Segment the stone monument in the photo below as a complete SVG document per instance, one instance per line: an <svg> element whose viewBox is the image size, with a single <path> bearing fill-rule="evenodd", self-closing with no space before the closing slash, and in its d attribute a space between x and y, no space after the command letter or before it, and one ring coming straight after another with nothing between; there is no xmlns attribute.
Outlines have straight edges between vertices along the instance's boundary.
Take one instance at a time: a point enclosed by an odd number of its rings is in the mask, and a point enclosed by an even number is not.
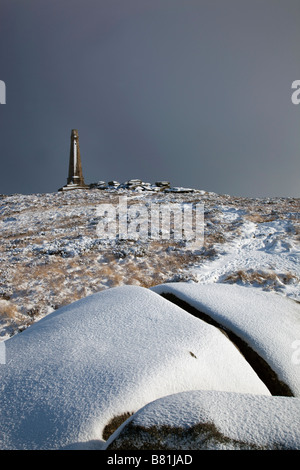
<svg viewBox="0 0 300 470"><path fill-rule="evenodd" d="M87 189L90 187L85 184L82 171L81 159L79 143L79 137L77 129L73 129L71 133L70 158L69 156L69 170L68 177L66 185L59 189L59 191L63 191L77 189Z"/></svg>

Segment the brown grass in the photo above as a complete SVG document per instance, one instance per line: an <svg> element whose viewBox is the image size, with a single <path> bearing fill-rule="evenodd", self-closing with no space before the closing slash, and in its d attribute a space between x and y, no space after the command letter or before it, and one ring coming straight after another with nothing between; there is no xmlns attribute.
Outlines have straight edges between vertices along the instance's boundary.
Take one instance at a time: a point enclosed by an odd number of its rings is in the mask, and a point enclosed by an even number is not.
<svg viewBox="0 0 300 470"><path fill-rule="evenodd" d="M144 427L130 422L121 432L118 438L108 446L107 450L174 450L183 449L196 450L205 449L220 445L233 449L261 450L264 449L260 446L228 437L218 430L216 426L213 422L209 422L199 423L189 427L179 427L167 425Z"/></svg>
<svg viewBox="0 0 300 470"><path fill-rule="evenodd" d="M252 284L255 283L262 284L269 280L275 281L277 277L275 273L269 272L268 273L264 272L252 271L239 270L234 273L229 274L224 280L224 282L234 283L239 282Z"/></svg>
<svg viewBox="0 0 300 470"><path fill-rule="evenodd" d="M278 215L268 214L252 213L250 214L245 215L245 219L255 223L261 223L270 222L278 219Z"/></svg>
<svg viewBox="0 0 300 470"><path fill-rule="evenodd" d="M10 283L13 287L14 296L17 300L16 304L21 305L23 310L27 311L28 315L35 317L49 311L49 307L54 309L75 301L90 294L110 287L114 287L126 284L138 285L147 288L167 281L175 274L180 274L184 268L198 260L197 256L191 251L185 250L178 244L174 242L170 243L166 242L152 241L142 246L136 253L134 249L124 256L120 257L108 248L98 252L94 250L73 258L63 258L59 256L50 256L38 258L34 257L26 260L26 264L18 263L10 267ZM118 248L122 251L122 245Z"/></svg>
<svg viewBox="0 0 300 470"><path fill-rule="evenodd" d="M224 282L232 283L236 283L241 282L244 284L257 284L261 285L268 284L272 286L282 283L286 285L294 282L298 282L299 280L297 276L291 273L283 273L279 274L271 271L266 271L258 270L260 271L247 270L239 270L226 276Z"/></svg>
<svg viewBox="0 0 300 470"><path fill-rule="evenodd" d="M18 308L13 303L8 300L0 299L0 317L11 320L16 320L17 317L19 312L18 313Z"/></svg>
<svg viewBox="0 0 300 470"><path fill-rule="evenodd" d="M126 412L124 413L119 415L112 418L104 428L103 430L102 437L105 440L107 440L119 427L122 423L126 421L129 417L133 415L133 412Z"/></svg>

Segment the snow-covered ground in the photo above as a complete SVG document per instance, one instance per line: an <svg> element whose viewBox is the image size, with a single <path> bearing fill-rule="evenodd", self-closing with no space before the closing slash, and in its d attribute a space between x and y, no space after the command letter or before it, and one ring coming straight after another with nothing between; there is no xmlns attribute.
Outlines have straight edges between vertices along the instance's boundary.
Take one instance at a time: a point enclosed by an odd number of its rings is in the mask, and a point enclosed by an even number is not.
<svg viewBox="0 0 300 470"><path fill-rule="evenodd" d="M159 426L154 435L161 435L168 440L183 427L191 430L177 439L169 448L202 448L202 430L206 433L209 422L209 449L255 447L300 449L299 419L300 397L272 397L267 387L231 340L216 327L193 316L152 290L135 286L123 286L103 291L61 308L37 322L25 331L5 341L6 349L6 363L0 366L1 387L0 392L1 414L0 449L106 449L117 435L104 442L105 428L116 418L133 414L135 425L148 429ZM299 361L286 358L286 343L292 344L299 328L300 306L289 299L282 299L273 293L264 293L257 303L257 290L246 287L245 301L251 301L253 322L249 336L242 328L239 334L253 346L255 336L260 346L259 352L267 353L267 360L273 365L278 357L283 359L277 367L296 390L299 379ZM226 293L217 290L215 299L211 299L211 286L194 284L189 297L202 299L204 305L212 304L208 310L212 316L223 317L230 328L236 321L236 308L231 308L236 295L242 325L248 326L249 310L243 306L234 286L226 286ZM142 411L140 424L140 409L158 399L170 396L164 401L150 405L150 415ZM267 314L277 324L265 331ZM278 314L283 310L282 330L278 331ZM209 392L205 394L177 395L182 392L196 391ZM137 439L130 427L131 437L125 433L125 441ZM185 290L186 283L178 283L178 292ZM274 432L270 432L270 423L274 423ZM150 445L157 446L157 441L150 440ZM266 303L270 295L271 310ZM139 445L143 446L143 440L138 437ZM165 436L166 426L170 433ZM213 392L224 392L214 396Z"/></svg>
<svg viewBox="0 0 300 470"><path fill-rule="evenodd" d="M39 449L60 448L100 440L105 425L116 415L137 410L154 399L177 392L198 389L232 391L270 396L269 391L234 345L217 329L195 318L148 289L132 286L124 286L104 291L57 310L23 332L6 341L6 364L1 366L0 372L1 382L1 427L0 448L19 449Z"/></svg>
<svg viewBox="0 0 300 470"><path fill-rule="evenodd" d="M194 274L197 280L202 283L221 282L225 280L234 282L235 281L245 285L261 285L266 289L275 290L296 299L300 300L299 282L300 278L300 254L299 237L293 236L299 227L299 214L296 223L290 219L277 219L266 222L255 223L244 219L240 228L239 237L235 237L220 250L218 258L212 262L193 266L190 271ZM222 207L222 221L229 223L242 217L238 208Z"/></svg>
<svg viewBox="0 0 300 470"><path fill-rule="evenodd" d="M299 280L300 276L299 220L300 208L299 199L293 198L255 199L234 197L197 190L184 192L183 188L143 190L139 187L130 191L122 186L103 190L75 191L44 194L0 196L0 342L56 309L88 295L108 288L127 284L148 287L171 281L188 280L203 283L219 282L254 286L265 290L276 291L285 296L300 300ZM204 246L195 246L188 242L172 240L100 240L97 234L97 208L104 203L117 204L120 196L128 198L128 204L142 203L146 205L179 203L183 204L200 203L204 205ZM144 188L150 188L151 184L144 184Z"/></svg>
<svg viewBox="0 0 300 470"><path fill-rule="evenodd" d="M299 448L300 338L300 297L299 198L249 199L192 190L155 188L146 185L135 190L119 187L48 194L0 196L0 340L5 344L6 364L0 363L1 399L0 449L106 448L103 434L116 417L119 424L129 413L135 413L129 422L146 428L164 425L179 429L190 425L192 436L187 437L190 446L201 447L201 436L195 440L195 427L212 422L219 436L227 436L228 448L254 444L266 448ZM119 197L125 195L131 204L200 203L204 205L205 244L199 246L183 240L117 239L102 241L97 234L97 207L103 203L117 204ZM273 397L258 368L264 367L260 361L251 362L246 354L234 344L237 336L268 365L264 374L271 372L286 385L294 396ZM241 416L253 407L259 419L255 429L252 417L240 431ZM171 293L187 303L179 306L162 297L162 293ZM195 308L206 315L204 319L195 318L186 306ZM196 407L185 414L185 425L180 410L180 401L186 411L192 401ZM220 449L220 439L213 438L208 445ZM266 430L273 420L276 431L272 437ZM203 397L212 403L212 410L206 410ZM163 411L174 408L171 421ZM229 424L228 414L235 405L236 411ZM208 316L219 325L208 324ZM178 449L185 444L177 440ZM229 333L224 335L217 326Z"/></svg>
<svg viewBox="0 0 300 470"><path fill-rule="evenodd" d="M288 405L286 400L270 401L257 401L254 396L273 398L264 384L233 343L217 328L193 316L149 289L133 286L125 286L106 290L75 302L50 314L23 332L6 341L6 364L1 365L1 420L0 449L22 449L105 448L102 435L105 426L116 416L137 411L148 403L168 395L191 390L223 391L243 395L247 406L263 408L268 420L272 409L276 411L276 422ZM277 294L264 294L264 298L270 295L272 307L276 309L274 319L284 304L289 326L297 328L299 323L300 307L287 300L277 303ZM265 326L262 308L266 306L263 300L252 302L253 328L256 336L265 339L270 335L262 330ZM222 294L228 323L233 323L237 314L228 302L231 288L236 295L234 286L226 286L227 295ZM299 411L299 399L289 397L291 408L289 413L284 415L281 432L287 427L293 410ZM282 371L289 377L299 376L299 365L293 363L290 355L291 367L283 360ZM196 286L195 294L200 286L199 296L205 302L211 293L208 285ZM280 354L265 341L270 362ZM271 444L290 445L290 433L287 441L281 438L279 444L273 434ZM288 328L284 339L292 341L295 336L293 329ZM282 333L276 330L272 336L272 344L276 344ZM258 293L250 287L247 300L254 300ZM195 419L193 407L190 412L185 419ZM181 414L179 413L177 427L182 427ZM263 412L261 427L267 428ZM214 304L218 314L218 300ZM246 310L244 325L248 321ZM277 347L283 346L279 340ZM296 441L298 447L300 436Z"/></svg>

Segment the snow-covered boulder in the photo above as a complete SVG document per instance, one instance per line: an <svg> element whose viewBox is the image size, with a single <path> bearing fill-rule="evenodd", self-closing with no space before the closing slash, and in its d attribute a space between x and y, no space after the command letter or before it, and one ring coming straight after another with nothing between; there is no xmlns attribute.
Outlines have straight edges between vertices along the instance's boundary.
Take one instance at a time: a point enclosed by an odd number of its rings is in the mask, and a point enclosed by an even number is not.
<svg viewBox="0 0 300 470"><path fill-rule="evenodd" d="M186 283L181 282L158 285L151 289L162 295L171 295L173 300L182 305L183 301L186 308L192 307L195 311L205 315L207 319L211 319L241 340L265 362L258 365L266 381L269 377L269 388L274 388L274 394L291 395L300 397L300 367L299 360L295 356L297 352L295 346L299 349L300 337L300 306L299 302L273 292L266 292L254 287L247 287L217 283L209 284ZM281 389L283 393L276 393ZM262 371L269 366L268 370Z"/></svg>
<svg viewBox="0 0 300 470"><path fill-rule="evenodd" d="M159 399L145 406L125 422L109 439L106 444L108 450L145 450L149 449L182 450L300 450L300 399L288 397L273 397L212 391L191 391L176 394Z"/></svg>
<svg viewBox="0 0 300 470"><path fill-rule="evenodd" d="M0 400L1 406L0 433L0 449L38 449L85 448L94 444L100 448L103 429L112 418L123 413L136 411L151 401L170 394L196 389L270 395L268 390L231 341L216 328L196 318L152 291L141 287L125 286L105 290L53 312L24 331L6 341L6 364L0 364Z"/></svg>

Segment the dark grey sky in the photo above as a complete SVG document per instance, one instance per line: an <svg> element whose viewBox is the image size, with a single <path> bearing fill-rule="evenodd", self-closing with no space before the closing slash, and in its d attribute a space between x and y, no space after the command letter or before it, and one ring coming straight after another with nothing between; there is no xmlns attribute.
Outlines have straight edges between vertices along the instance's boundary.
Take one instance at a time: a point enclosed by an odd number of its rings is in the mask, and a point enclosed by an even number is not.
<svg viewBox="0 0 300 470"><path fill-rule="evenodd" d="M300 196L300 105L296 106L291 103L291 83L300 78L300 0L0 0L0 79L6 82L6 105L0 105L0 149L1 163L0 194L53 192L66 183L71 129L79 129L83 169L86 182L117 180L123 182L132 178L140 178L146 181L169 180L173 186L183 186L240 196Z"/></svg>

